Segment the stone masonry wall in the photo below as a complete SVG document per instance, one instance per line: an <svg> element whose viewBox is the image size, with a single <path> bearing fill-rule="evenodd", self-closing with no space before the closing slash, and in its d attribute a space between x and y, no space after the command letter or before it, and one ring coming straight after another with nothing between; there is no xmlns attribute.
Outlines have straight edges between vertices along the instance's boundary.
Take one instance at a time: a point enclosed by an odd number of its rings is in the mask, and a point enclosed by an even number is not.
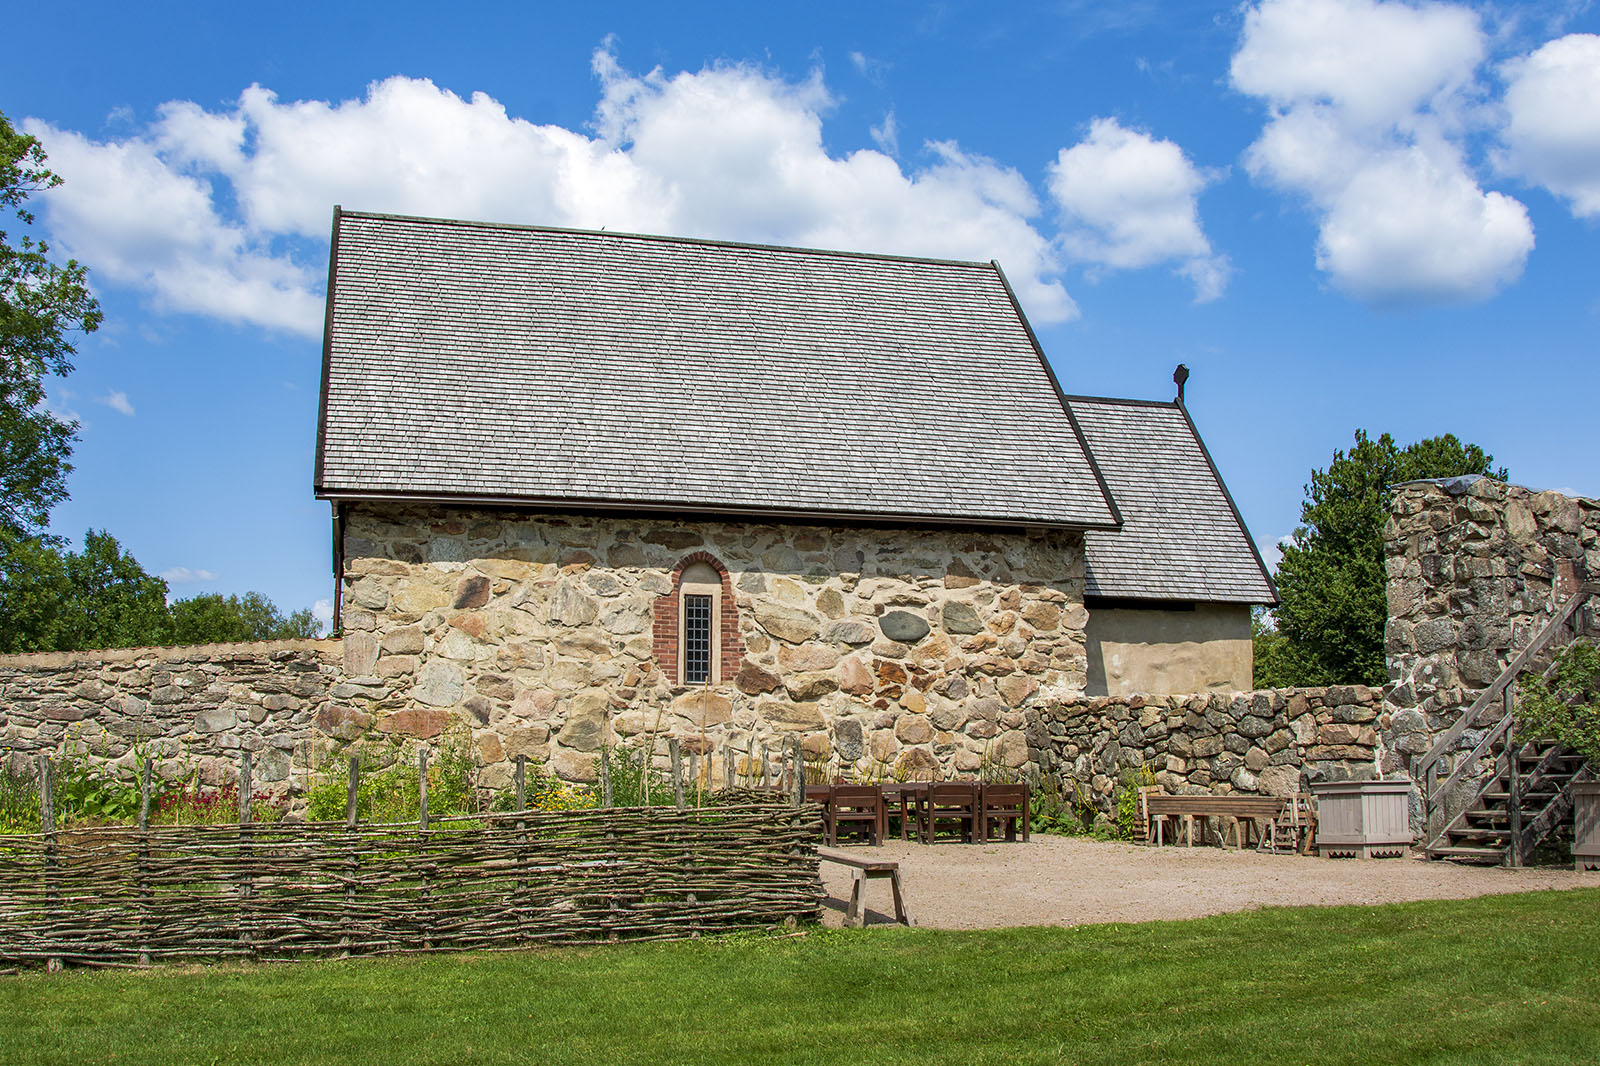
<svg viewBox="0 0 1600 1066"><path fill-rule="evenodd" d="M1532 639L1586 574L1600 576L1600 502L1480 478L1411 483L1396 489L1386 530L1389 619L1386 634L1390 730L1383 765L1386 774L1404 772ZM1469 748L1478 738L1469 730L1463 740Z"/></svg>
<svg viewBox="0 0 1600 1066"><path fill-rule="evenodd" d="M342 670L340 642L329 640L0 656L0 750L15 764L27 762L36 751L68 752L132 770L138 750L148 751L160 776L175 781L197 774L203 784L215 786L235 779L241 749L252 754L253 778L272 791L286 788L292 772L301 776L333 739L323 730Z"/></svg>
<svg viewBox="0 0 1600 1066"><path fill-rule="evenodd" d="M1082 536L1068 533L808 526L365 505L347 511L343 610L345 679L338 711L358 727L388 728L426 738L456 721L470 726L487 785L504 783L515 755L539 759L567 778L591 779L599 745L638 735L677 736L690 751L801 738L809 758L841 770L880 775L972 772L985 757L1018 768L1029 762L1025 715L1033 705L1082 695L1085 678ZM685 689L656 647L681 567L700 558L722 570L725 601L731 594L742 658L727 662L719 684Z"/></svg>
<svg viewBox="0 0 1600 1066"><path fill-rule="evenodd" d="M1076 785L1106 808L1127 772L1147 768L1168 792L1180 794L1241 793L1284 795L1304 790L1313 781L1376 778L1384 699L1381 692L1361 685L1192 695L1104 697L1049 702L1036 710L1029 734L1038 771Z"/></svg>

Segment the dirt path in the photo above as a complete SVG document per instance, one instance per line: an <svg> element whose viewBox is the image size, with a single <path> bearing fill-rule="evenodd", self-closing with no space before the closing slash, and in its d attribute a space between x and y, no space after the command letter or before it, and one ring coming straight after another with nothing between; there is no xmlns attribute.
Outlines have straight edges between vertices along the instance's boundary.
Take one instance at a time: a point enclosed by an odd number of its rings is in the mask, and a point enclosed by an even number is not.
<svg viewBox="0 0 1600 1066"><path fill-rule="evenodd" d="M918 927L961 929L1030 925L1067 925L1196 917L1273 905L1342 905L1469 897L1552 888L1600 887L1600 871L1578 874L1569 868L1524 870L1468 867L1413 859L1340 860L1199 848L1153 848L1040 835L1027 844L925 845L897 842L875 848L849 847L851 855L899 860L908 909ZM835 864L823 863L823 879L830 896L825 923L840 925L851 873ZM866 887L870 921L884 921L892 914L887 881L872 881Z"/></svg>

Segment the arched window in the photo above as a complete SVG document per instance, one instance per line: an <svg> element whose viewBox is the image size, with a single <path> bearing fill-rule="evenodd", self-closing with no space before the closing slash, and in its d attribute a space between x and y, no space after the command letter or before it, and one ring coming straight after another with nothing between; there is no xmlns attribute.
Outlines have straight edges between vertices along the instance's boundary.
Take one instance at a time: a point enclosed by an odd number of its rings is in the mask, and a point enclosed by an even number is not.
<svg viewBox="0 0 1600 1066"><path fill-rule="evenodd" d="M717 684L721 681L719 668L721 659L720 630L722 583L721 575L705 561L696 561L681 571L679 586L679 632L680 636L679 683L685 685Z"/></svg>
<svg viewBox="0 0 1600 1066"><path fill-rule="evenodd" d="M704 551L685 556L672 571L670 590L657 597L653 609L652 656L668 683L681 688L732 683L745 653L731 579L726 567L715 557Z"/></svg>

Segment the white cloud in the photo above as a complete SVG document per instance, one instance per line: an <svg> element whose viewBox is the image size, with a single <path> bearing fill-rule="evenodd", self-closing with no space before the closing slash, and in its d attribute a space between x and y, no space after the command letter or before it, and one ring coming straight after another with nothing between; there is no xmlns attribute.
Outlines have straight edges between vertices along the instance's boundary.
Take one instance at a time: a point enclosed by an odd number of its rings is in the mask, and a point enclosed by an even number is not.
<svg viewBox="0 0 1600 1066"><path fill-rule="evenodd" d="M134 417L135 411L125 392L119 391L112 391L98 401L128 417Z"/></svg>
<svg viewBox="0 0 1600 1066"><path fill-rule="evenodd" d="M313 618L318 622L318 633L326 633L331 629L333 613L333 605L331 599L323 598L315 601L312 607Z"/></svg>
<svg viewBox="0 0 1600 1066"><path fill-rule="evenodd" d="M1048 169L1050 193L1065 216L1061 242L1072 258L1111 269L1138 269L1164 263L1177 263L1176 270L1194 284L1197 302L1220 297L1229 273L1226 258L1214 254L1199 220L1197 198L1209 178L1191 163L1176 143L1123 127L1115 118L1096 118L1084 140L1062 151Z"/></svg>
<svg viewBox="0 0 1600 1066"><path fill-rule="evenodd" d="M860 75L873 84L881 86L884 81L884 76L889 66L887 62L870 57L859 51L851 51L848 56L852 64Z"/></svg>
<svg viewBox="0 0 1600 1066"><path fill-rule="evenodd" d="M1282 560L1284 549L1294 544L1294 536L1292 532L1283 535L1261 549L1262 560L1268 571L1275 574Z"/></svg>
<svg viewBox="0 0 1600 1066"><path fill-rule="evenodd" d="M1502 137L1505 148L1496 155L1496 162L1504 171L1521 176L1570 201L1573 213L1580 217L1600 217L1600 35L1572 34L1547 43L1532 54L1503 64L1500 71L1507 83L1505 102L1507 121Z"/></svg>
<svg viewBox="0 0 1600 1066"><path fill-rule="evenodd" d="M175 566L160 572L159 576L170 584L187 584L214 581L220 576L216 573L205 569L193 569L183 566Z"/></svg>
<svg viewBox="0 0 1600 1066"><path fill-rule="evenodd" d="M1268 102L1272 116L1244 159L1256 180L1307 198L1318 216L1320 231L1315 262L1338 287L1373 303L1448 302L1484 298L1519 277L1535 239L1524 205L1503 193L1483 191L1464 158L1461 142L1465 132L1486 122L1476 75L1488 45L1477 14L1467 8L1435 3L1415 6L1390 0L1265 0L1246 12L1244 32L1230 68L1233 87Z"/></svg>
<svg viewBox="0 0 1600 1066"><path fill-rule="evenodd" d="M899 153L897 126L894 112L890 110L885 116L881 125L870 127L869 131L873 141L882 152L892 157L897 157Z"/></svg>
<svg viewBox="0 0 1600 1066"><path fill-rule="evenodd" d="M882 151L828 152L821 131L833 102L818 73L794 83L748 65L713 65L696 72L631 74L603 47L593 57L601 94L590 133L520 120L482 92L464 99L423 79L392 77L370 85L364 98L339 102L281 101L268 89L252 85L232 107L212 112L190 102L170 101L141 135L102 143L31 121L67 184L42 198L49 227L101 279L142 288L161 306L316 335L321 327L322 251L291 255L306 240L325 240L333 203L364 210L667 233L1003 262L1031 316L1046 323L1076 316L1052 243L1032 224L1040 205L1019 173L942 141L924 144L921 165L906 169ZM894 129L887 121L881 133L894 146Z"/></svg>

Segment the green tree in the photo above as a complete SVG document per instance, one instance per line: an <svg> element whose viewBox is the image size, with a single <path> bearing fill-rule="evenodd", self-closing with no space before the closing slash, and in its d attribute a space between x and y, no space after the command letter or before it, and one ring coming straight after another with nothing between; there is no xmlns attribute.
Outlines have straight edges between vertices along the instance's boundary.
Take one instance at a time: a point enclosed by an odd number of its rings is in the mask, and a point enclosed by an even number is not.
<svg viewBox="0 0 1600 1066"><path fill-rule="evenodd" d="M1363 683L1376 685L1385 682L1384 631L1387 613L1383 531L1390 488L1409 480L1479 474L1506 480L1506 469L1493 469L1493 457L1476 445L1464 444L1449 433L1399 448L1387 433L1374 441L1358 429L1350 452L1336 451L1327 470L1313 470L1302 507L1301 522L1284 552L1276 574L1281 603L1274 613L1276 637L1263 638L1258 628L1256 642L1281 684L1308 685Z"/></svg>
<svg viewBox="0 0 1600 1066"><path fill-rule="evenodd" d="M49 261L50 246L24 232L14 245L8 232L0 229L0 528L18 535L37 532L45 526L52 507L66 497L66 477L77 423L59 418L44 408L45 376L71 373L76 334L95 331L102 320L100 308L88 290L85 268L70 259L64 265ZM25 228L36 221L25 205L28 196L61 184L61 178L45 168L46 153L36 139L16 131L0 112L0 209L12 211Z"/></svg>
<svg viewBox="0 0 1600 1066"><path fill-rule="evenodd" d="M1270 611L1259 607L1253 609L1251 621L1253 644L1253 683L1256 688L1263 689L1295 686L1297 674L1288 660L1285 637L1277 628Z"/></svg>
<svg viewBox="0 0 1600 1066"><path fill-rule="evenodd" d="M174 643L185 644L275 640L317 637L319 626L309 609L300 610L286 616L266 597L256 592L247 592L244 596L208 594L177 600L171 604Z"/></svg>
<svg viewBox="0 0 1600 1066"><path fill-rule="evenodd" d="M170 644L171 620L166 603L167 587L162 579L149 574L108 532L89 530L79 553L65 550L55 538L0 535L0 638L0 649L9 652L82 650Z"/></svg>

